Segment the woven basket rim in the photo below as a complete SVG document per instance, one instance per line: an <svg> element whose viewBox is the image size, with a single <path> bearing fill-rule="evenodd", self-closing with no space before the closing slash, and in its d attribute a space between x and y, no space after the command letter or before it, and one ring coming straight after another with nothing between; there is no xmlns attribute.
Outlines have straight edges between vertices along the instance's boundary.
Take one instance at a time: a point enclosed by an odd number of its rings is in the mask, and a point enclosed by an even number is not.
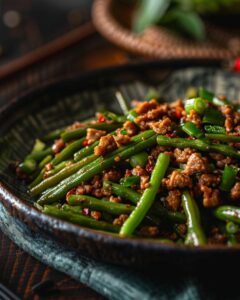
<svg viewBox="0 0 240 300"><path fill-rule="evenodd" d="M217 45L208 45L199 47L190 43L184 43L178 46L173 43L171 47L163 43L153 44L149 45L149 43L143 39L140 36L124 27L116 20L111 12L112 5L114 5L114 0L95 0L93 6L92 10L93 22L98 31L107 39L118 46L127 50L133 53L149 57L165 59L166 58L182 58L213 59L226 60L236 56L230 49L221 47Z"/></svg>

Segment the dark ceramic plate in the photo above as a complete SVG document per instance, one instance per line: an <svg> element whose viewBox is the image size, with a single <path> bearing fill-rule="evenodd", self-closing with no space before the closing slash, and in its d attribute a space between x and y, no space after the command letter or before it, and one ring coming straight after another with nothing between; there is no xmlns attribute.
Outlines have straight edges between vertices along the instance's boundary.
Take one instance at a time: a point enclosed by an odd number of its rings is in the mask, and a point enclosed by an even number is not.
<svg viewBox="0 0 240 300"><path fill-rule="evenodd" d="M67 245L94 258L119 264L146 265L150 264L156 266L163 262L183 262L188 265L196 261L200 262L207 258L217 261L221 258L228 259L240 257L240 247L231 248L216 246L201 248L193 248L176 245L164 245L152 240L134 239L122 239L116 236L80 227L45 215L35 209L32 205L32 200L28 193L26 188L9 169L9 163L18 159L22 159L31 148L33 140L52 129L58 128L77 120L85 119L93 115L95 111L104 106L111 110L120 111L114 96L116 90L120 90L127 99L137 98L141 100L150 86L156 86L166 98L172 100L183 96L187 86L204 86L219 93L227 94L229 98L240 99L239 75L221 71L217 63L202 61L165 61L123 66L102 70L43 86L19 98L12 100L0 113L0 198L10 213L25 223L35 232L43 231Z"/></svg>

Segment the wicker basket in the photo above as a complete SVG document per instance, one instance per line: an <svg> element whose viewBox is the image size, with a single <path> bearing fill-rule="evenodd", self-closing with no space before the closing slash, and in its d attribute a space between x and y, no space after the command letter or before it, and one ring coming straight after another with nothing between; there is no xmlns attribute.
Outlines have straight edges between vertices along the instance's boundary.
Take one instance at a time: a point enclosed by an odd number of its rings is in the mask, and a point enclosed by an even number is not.
<svg viewBox="0 0 240 300"><path fill-rule="evenodd" d="M126 26L126 20L123 20L122 15L126 16L126 11L119 3L119 1L109 0L95 0L93 7L93 21L97 29L102 35L115 44L131 52L154 58L187 58L214 59L218 60L234 58L240 54L240 31L236 29L227 30L211 24L206 24L207 32L207 38L205 42L195 42L189 39L177 36L162 27L152 27L147 29L140 35L136 34L130 30L130 26Z"/></svg>

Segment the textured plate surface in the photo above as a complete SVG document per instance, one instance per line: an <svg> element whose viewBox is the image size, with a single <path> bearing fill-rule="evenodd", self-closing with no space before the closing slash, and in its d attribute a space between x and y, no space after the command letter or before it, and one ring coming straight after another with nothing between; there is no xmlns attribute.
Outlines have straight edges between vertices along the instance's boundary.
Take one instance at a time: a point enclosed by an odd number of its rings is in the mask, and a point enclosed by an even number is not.
<svg viewBox="0 0 240 300"><path fill-rule="evenodd" d="M73 225L42 214L32 207L32 200L25 187L14 175L8 167L11 162L23 158L31 148L34 139L53 129L67 125L76 120L81 120L93 116L95 111L103 107L116 111L120 110L115 99L115 91L119 90L128 99L142 99L150 86L156 86L162 95L171 100L183 97L187 86L203 86L219 93L225 94L231 99L240 99L239 75L223 72L214 63L190 61L171 61L137 65L123 66L87 74L78 78L74 78L42 87L29 93L25 96L14 100L4 109L0 113L0 197L4 205L11 214L27 224L32 230L37 232L41 230L79 251L98 259L121 264L138 264L159 263L166 259L170 261L184 261L189 263L197 260L201 261L210 255L216 259L220 257L232 254L232 258L240 256L238 247L234 249L215 246L195 249L183 246L172 246L162 245L157 242L138 239L122 239L118 237Z"/></svg>

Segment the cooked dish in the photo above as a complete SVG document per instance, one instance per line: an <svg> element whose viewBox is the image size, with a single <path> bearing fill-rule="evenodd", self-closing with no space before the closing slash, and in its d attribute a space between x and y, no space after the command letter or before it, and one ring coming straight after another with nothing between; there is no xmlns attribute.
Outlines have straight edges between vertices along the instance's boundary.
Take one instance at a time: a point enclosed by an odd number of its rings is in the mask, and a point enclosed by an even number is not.
<svg viewBox="0 0 240 300"><path fill-rule="evenodd" d="M240 142L240 111L237 104L232 104L225 96L217 96L201 87L199 90L191 89L188 94L193 94L184 101L180 100L170 103L159 102L154 95L147 101L132 101L133 107L129 109L121 96L118 95L123 111L123 116L109 111L97 112L94 118L81 122L76 122L66 128L58 129L35 141L32 151L16 168L17 175L29 183L29 190L35 200L35 206L44 213L86 227L117 234L121 237L136 237L149 238L166 243L188 244L196 246L208 244L217 244L236 245L240 240L239 230L240 218L240 180L239 176Z"/></svg>

